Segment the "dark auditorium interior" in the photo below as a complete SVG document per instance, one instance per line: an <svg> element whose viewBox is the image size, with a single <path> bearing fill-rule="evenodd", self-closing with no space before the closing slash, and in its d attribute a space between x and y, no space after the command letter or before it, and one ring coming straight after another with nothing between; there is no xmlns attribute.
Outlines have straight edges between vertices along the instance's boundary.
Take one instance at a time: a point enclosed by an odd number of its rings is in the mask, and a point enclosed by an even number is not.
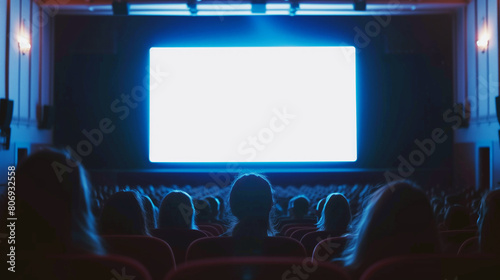
<svg viewBox="0 0 500 280"><path fill-rule="evenodd" d="M500 71L499 64L500 0L479 0L0 0L0 241L1 279L142 280L435 280L500 280Z"/></svg>

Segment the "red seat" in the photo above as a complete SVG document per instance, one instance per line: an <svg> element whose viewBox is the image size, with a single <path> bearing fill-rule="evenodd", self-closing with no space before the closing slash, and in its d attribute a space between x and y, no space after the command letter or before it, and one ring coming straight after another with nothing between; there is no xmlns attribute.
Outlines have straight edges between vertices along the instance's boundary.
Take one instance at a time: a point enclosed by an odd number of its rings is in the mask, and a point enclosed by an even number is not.
<svg viewBox="0 0 500 280"><path fill-rule="evenodd" d="M460 255L465 254L475 254L480 252L479 245L479 237L475 236L476 237L472 237L463 242L458 251L459 256Z"/></svg>
<svg viewBox="0 0 500 280"><path fill-rule="evenodd" d="M217 236L220 235L224 234L226 230L224 226L220 224L216 223L201 223L196 225L199 225L197 226L202 225L208 225L216 228L219 233Z"/></svg>
<svg viewBox="0 0 500 280"><path fill-rule="evenodd" d="M449 231L442 231L439 233L440 237L443 247L442 249L443 253L456 254L464 241L468 239L477 235L477 231L473 230L451 230Z"/></svg>
<svg viewBox="0 0 500 280"><path fill-rule="evenodd" d="M305 248L308 255L312 256L314 249L319 242L325 239L333 237L337 237L342 235L345 233L343 232L342 232L320 231L313 231L315 232L310 232L304 235L300 241Z"/></svg>
<svg viewBox="0 0 500 280"><path fill-rule="evenodd" d="M315 228L316 226L315 224L311 223L289 223L291 224L287 224L282 227L279 234L281 236L285 236L286 231L290 229L291 228Z"/></svg>
<svg viewBox="0 0 500 280"><path fill-rule="evenodd" d="M189 246L192 242L200 238L208 237L207 235L201 231L197 230L185 229L156 229L152 231L152 235L165 241L169 244L173 252L175 259L177 265L184 262L186 257L186 253Z"/></svg>
<svg viewBox="0 0 500 280"><path fill-rule="evenodd" d="M360 279L363 280L421 280L439 280L448 279L471 280L479 279L486 280L500 279L500 258L492 256L468 256L446 255L439 255L422 255L402 256L386 259L376 263L366 270Z"/></svg>
<svg viewBox="0 0 500 280"><path fill-rule="evenodd" d="M186 261L190 261L211 258L216 258L236 256L269 256L292 257L306 257L305 250L299 242L290 238L282 237L269 237L261 239L226 237L209 237L196 240L189 247L187 254Z"/></svg>
<svg viewBox="0 0 500 280"><path fill-rule="evenodd" d="M343 251L349 238L347 237L331 237L333 238L328 238L321 241L315 246L312 256L313 259L317 261L331 261L332 259L341 257Z"/></svg>
<svg viewBox="0 0 500 280"><path fill-rule="evenodd" d="M300 241L304 235L310 232L318 231L317 230L317 228L302 228L294 231L290 236L292 238L296 240Z"/></svg>
<svg viewBox="0 0 500 280"><path fill-rule="evenodd" d="M306 226L302 225L304 226L296 226L288 228L284 233L283 236L290 237L296 231L300 229L316 229L316 227L311 225L310 226Z"/></svg>
<svg viewBox="0 0 500 280"><path fill-rule="evenodd" d="M211 225L205 224L201 224L203 225L197 225L199 229L199 230L210 233L211 236L217 236L221 235L221 234L217 228Z"/></svg>
<svg viewBox="0 0 500 280"><path fill-rule="evenodd" d="M132 259L126 257L114 255L99 256L95 255L64 254L66 255L48 256L40 259L28 266L25 270L16 272L16 279L45 280L45 279L58 280L58 279L65 280L69 279L74 280L87 280L91 279L96 280L124 279L145 280L151 280L150 275L144 266Z"/></svg>
<svg viewBox="0 0 500 280"><path fill-rule="evenodd" d="M315 217L308 217L310 216L300 219L284 218L280 220L277 222L278 224L276 228L281 232L279 233L284 233L284 227L290 225L309 225L314 226L317 222L317 218Z"/></svg>
<svg viewBox="0 0 500 280"><path fill-rule="evenodd" d="M265 280L288 279L327 280L348 280L349 276L342 268L333 264L311 262L309 257L306 259L300 258L240 257L238 258L230 258L206 260L191 262L185 264L169 274L166 280L204 280L208 279L227 280Z"/></svg>
<svg viewBox="0 0 500 280"><path fill-rule="evenodd" d="M223 234L227 231L227 230L226 226L222 224L215 223L211 223L211 225L216 226L214 227L218 228L222 235Z"/></svg>
<svg viewBox="0 0 500 280"><path fill-rule="evenodd" d="M143 236L128 236L111 235L102 237L105 242L106 248L109 253L120 255L132 258L138 261L147 268L153 280L154 279L163 279L169 271L175 269L176 266L174 257L171 247L164 241L155 237Z"/></svg>
<svg viewBox="0 0 500 280"><path fill-rule="evenodd" d="M211 233L211 232L204 230L199 229L199 231L203 232L208 237L215 237L214 234Z"/></svg>

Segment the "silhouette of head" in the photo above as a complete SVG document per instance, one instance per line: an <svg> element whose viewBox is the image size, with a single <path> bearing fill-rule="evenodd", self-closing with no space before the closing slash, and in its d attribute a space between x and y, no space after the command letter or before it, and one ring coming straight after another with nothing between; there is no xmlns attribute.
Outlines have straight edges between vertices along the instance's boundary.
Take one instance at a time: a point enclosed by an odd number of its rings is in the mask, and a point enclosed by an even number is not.
<svg viewBox="0 0 500 280"><path fill-rule="evenodd" d="M205 198L205 199L208 203L210 207L210 218L209 216L210 221L217 220L219 213L220 204L218 199L216 197L210 196L208 197Z"/></svg>
<svg viewBox="0 0 500 280"><path fill-rule="evenodd" d="M232 231L233 236L268 236L272 230L271 229L269 219L271 209L273 205L273 194L270 182L263 176L259 174L245 174L240 176L233 182L229 200L230 207L232 213L238 220Z"/></svg>
<svg viewBox="0 0 500 280"><path fill-rule="evenodd" d="M159 228L165 229L168 228L195 229L197 229L194 219L195 219L194 212L195 214L193 202L191 196L185 192L176 190L171 192L164 197L160 207L159 214Z"/></svg>
<svg viewBox="0 0 500 280"><path fill-rule="evenodd" d="M458 230L463 229L468 226L469 226L470 222L470 219L468 209L463 206L456 204L448 208L448 209L445 214L444 221L445 228L448 230Z"/></svg>
<svg viewBox="0 0 500 280"><path fill-rule="evenodd" d="M439 249L438 233L431 206L424 192L411 182L405 181L399 181L390 183L376 191L368 201L359 221L357 229L358 238L351 240L344 251L344 261L346 265L354 269L363 269L381 259L393 256L417 253L436 253Z"/></svg>
<svg viewBox="0 0 500 280"><path fill-rule="evenodd" d="M157 226L157 209L150 197L147 195L141 195L141 197L144 209L147 227L149 231L154 230Z"/></svg>
<svg viewBox="0 0 500 280"><path fill-rule="evenodd" d="M339 193L332 193L326 198L326 202L323 209L320 221L318 223L318 230L325 231L335 231L343 234L343 233L347 232L348 227L351 221L351 213L349 204L345 196Z"/></svg>
<svg viewBox="0 0 500 280"><path fill-rule="evenodd" d="M22 258L29 258L39 254L78 253L95 253L100 254L104 252L101 242L96 232L95 221L90 205L90 191L91 187L84 169L80 163L74 161L69 154L53 150L45 150L36 153L27 158L16 171L16 215L20 222L16 224L16 247L18 256Z"/></svg>
<svg viewBox="0 0 500 280"><path fill-rule="evenodd" d="M480 234L479 239L481 252L485 253L500 254L500 208L500 189L497 189L488 193L483 199L480 212L480 215L478 219L478 225Z"/></svg>
<svg viewBox="0 0 500 280"><path fill-rule="evenodd" d="M105 204L101 215L100 224L101 234L108 235L148 235L149 233L147 226L142 199L138 193L133 191L121 191L123 192L118 192L112 195Z"/></svg>
<svg viewBox="0 0 500 280"><path fill-rule="evenodd" d="M316 209L316 216L318 217L318 221L320 219L323 211L326 200L326 198L322 198L317 204Z"/></svg>
<svg viewBox="0 0 500 280"><path fill-rule="evenodd" d="M195 216L195 220L197 224L202 223L208 223L210 222L211 214L211 208L209 202L205 199L198 199L194 200L194 205L196 212Z"/></svg>
<svg viewBox="0 0 500 280"><path fill-rule="evenodd" d="M292 198L290 207L291 209L290 213L293 218L297 219L301 219L305 216L307 215L309 208L310 203L308 198L302 195L300 195L293 198Z"/></svg>
<svg viewBox="0 0 500 280"><path fill-rule="evenodd" d="M218 219L223 220L224 220L225 212L226 208L225 207L225 202L221 195L216 196L217 200L218 198L219 206L219 214Z"/></svg>

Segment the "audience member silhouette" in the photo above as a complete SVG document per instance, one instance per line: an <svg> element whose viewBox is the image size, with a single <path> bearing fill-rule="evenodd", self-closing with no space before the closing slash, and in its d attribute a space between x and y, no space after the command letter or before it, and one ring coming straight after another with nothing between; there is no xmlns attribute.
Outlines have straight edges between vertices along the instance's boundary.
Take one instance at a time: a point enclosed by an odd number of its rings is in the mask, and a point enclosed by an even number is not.
<svg viewBox="0 0 500 280"><path fill-rule="evenodd" d="M195 223L195 208L191 196L183 191L174 190L166 195L163 199L160 208L158 228L152 232L152 235L165 241L171 246L177 264L183 263L185 260L187 250L190 244L195 240L200 238L207 237L207 235L201 231L199 231Z"/></svg>
<svg viewBox="0 0 500 280"><path fill-rule="evenodd" d="M159 214L159 220L158 227L164 229L170 228L187 229L198 229L195 222L195 212L194 205L192 199L190 195L183 191L172 191L164 197L160 207Z"/></svg>
<svg viewBox="0 0 500 280"><path fill-rule="evenodd" d="M225 201L223 197L219 195L218 195L214 197L217 198L217 199L219 203L219 214L217 218L217 219L225 224L226 224L226 210Z"/></svg>
<svg viewBox="0 0 500 280"><path fill-rule="evenodd" d="M500 255L500 189L492 191L485 196L484 196L481 207L480 214L478 221L479 235L479 242L480 252L483 253Z"/></svg>
<svg viewBox="0 0 500 280"><path fill-rule="evenodd" d="M151 199L148 195L141 195L141 197L144 209L146 221L146 224L149 232L150 232L154 229L157 228L157 222L158 210Z"/></svg>
<svg viewBox="0 0 500 280"><path fill-rule="evenodd" d="M444 213L443 215L444 209L444 204L441 198L435 197L431 200L431 205L435 216L436 222L439 224L443 222L444 218Z"/></svg>
<svg viewBox="0 0 500 280"><path fill-rule="evenodd" d="M393 256L423 253L436 253L440 252L438 232L431 206L425 194L419 187L408 181L399 181L390 183L375 192L369 200L364 211L361 216L355 233L357 237L350 240L347 245L343 255L344 265L357 277L369 266L382 259Z"/></svg>
<svg viewBox="0 0 500 280"><path fill-rule="evenodd" d="M259 174L251 174L240 175L232 184L229 201L231 212L237 220L230 231L232 236L237 237L253 237L260 238L274 235L270 220L270 213L274 203L273 198L273 192L270 182L263 176Z"/></svg>
<svg viewBox="0 0 500 280"><path fill-rule="evenodd" d="M470 218L468 210L463 206L456 204L451 206L450 206L447 210L444 217L444 230L459 230L464 229L469 226L470 222Z"/></svg>
<svg viewBox="0 0 500 280"><path fill-rule="evenodd" d="M216 220L219 214L219 210L220 206L218 199L212 196L210 196L205 198L205 201L207 201L209 205L210 209L210 221L212 221Z"/></svg>
<svg viewBox="0 0 500 280"><path fill-rule="evenodd" d="M44 150L33 154L29 157L15 170L16 176L16 216L19 221L16 225L16 272L19 277L24 273L23 269L32 261L37 262L47 255L73 253L105 254L100 238L96 231L95 221L90 204L90 191L91 187L85 170L82 165L71 158L69 154L54 150Z"/></svg>
<svg viewBox="0 0 500 280"><path fill-rule="evenodd" d="M210 207L210 211L209 222L221 225L225 225L223 224L225 223L218 219L219 216L220 208L221 204L218 198L211 196L207 197L204 199L209 203Z"/></svg>
<svg viewBox="0 0 500 280"><path fill-rule="evenodd" d="M285 225L290 224L313 224L317 222L317 218L313 217L307 216L309 209L310 202L308 198L303 195L293 197L289 202L288 207L288 214L290 215L279 220L277 228L281 230Z"/></svg>
<svg viewBox="0 0 500 280"><path fill-rule="evenodd" d="M351 221L351 212L349 204L345 196L339 193L332 193L327 197L322 213L321 218L317 225L319 231L326 231L334 233L337 233L336 236L339 236L347 232L349 225Z"/></svg>
<svg viewBox="0 0 500 280"><path fill-rule="evenodd" d="M144 209L141 196L137 192L131 191L121 191L123 192L118 192L112 195L104 205L100 220L100 232L104 235L149 235L146 219L146 215Z"/></svg>
<svg viewBox="0 0 500 280"><path fill-rule="evenodd" d="M317 204L315 210L315 214L318 220L318 222L321 218L323 210L326 200L326 198L322 198Z"/></svg>
<svg viewBox="0 0 500 280"><path fill-rule="evenodd" d="M212 212L211 206L207 200L205 199L198 199L194 200L194 206L196 211L195 216L195 221L197 225L203 224L207 224L211 222Z"/></svg>
<svg viewBox="0 0 500 280"><path fill-rule="evenodd" d="M308 198L303 195L300 195L293 198L292 198L291 202L291 206L289 209L289 215L294 219L298 220L302 219L308 214L310 202Z"/></svg>

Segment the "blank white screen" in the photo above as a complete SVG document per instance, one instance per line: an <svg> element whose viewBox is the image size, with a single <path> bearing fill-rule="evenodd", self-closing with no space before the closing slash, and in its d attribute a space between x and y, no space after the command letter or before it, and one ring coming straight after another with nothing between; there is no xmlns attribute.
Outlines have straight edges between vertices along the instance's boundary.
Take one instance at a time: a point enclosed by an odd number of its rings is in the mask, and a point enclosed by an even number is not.
<svg viewBox="0 0 500 280"><path fill-rule="evenodd" d="M150 101L149 158L151 162L332 162L357 161L356 116L356 87L354 47L211 47L207 48L150 48L150 63L151 73L162 72L165 77L160 79L150 74Z"/></svg>

